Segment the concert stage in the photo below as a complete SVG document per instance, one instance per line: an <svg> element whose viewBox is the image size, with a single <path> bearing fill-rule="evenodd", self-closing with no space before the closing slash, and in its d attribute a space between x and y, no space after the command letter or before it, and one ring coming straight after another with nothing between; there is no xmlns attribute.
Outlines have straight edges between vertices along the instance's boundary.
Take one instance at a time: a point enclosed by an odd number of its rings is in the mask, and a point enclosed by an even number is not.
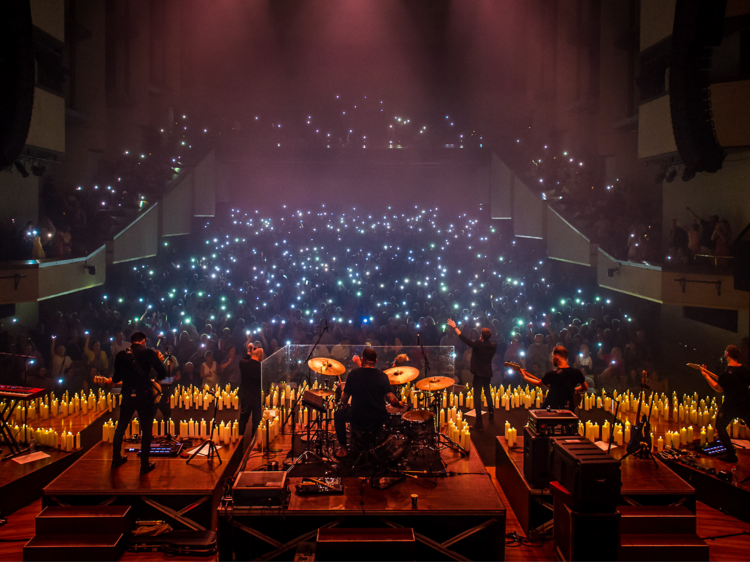
<svg viewBox="0 0 750 562"><path fill-rule="evenodd" d="M417 544L415 553L403 555L419 560L504 560L506 510L475 447L471 445L470 455L464 457L446 448L441 454L450 476L431 478L420 475L418 479L408 478L385 491L371 487L370 479L348 476L343 477L345 489L343 495L299 496L294 487L302 482L302 476L294 476L296 470L306 476L324 476L330 465L308 464L292 471L290 479L291 496L287 508L266 508L232 507L219 509L221 559L292 559L294 549L302 542L315 542L319 530L351 528L351 535L367 535L367 529L377 528L384 531L404 528L413 529ZM271 447L278 450L275 459L281 461L288 453L291 446L291 435L279 435ZM417 507L412 506L412 494L418 494Z"/></svg>
<svg viewBox="0 0 750 562"><path fill-rule="evenodd" d="M176 522L190 529L203 530L216 527L216 509L222 491L221 482L224 477L232 474L241 455L242 441L240 440L219 449L221 461L198 456L188 464L183 457L151 457L157 468L144 476L140 476L140 461L134 453L126 454L130 460L115 470L111 470L112 450L111 443L100 442L43 489L43 505L95 506L100 505L132 505L137 518L165 519L174 526Z"/></svg>

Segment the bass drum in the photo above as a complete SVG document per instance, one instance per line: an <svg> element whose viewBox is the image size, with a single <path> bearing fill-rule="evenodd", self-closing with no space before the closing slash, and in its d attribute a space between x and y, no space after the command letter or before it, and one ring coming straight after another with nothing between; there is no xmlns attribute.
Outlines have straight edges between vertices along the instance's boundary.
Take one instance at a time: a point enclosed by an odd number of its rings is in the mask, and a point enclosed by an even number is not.
<svg viewBox="0 0 750 562"><path fill-rule="evenodd" d="M413 439L419 439L431 437L435 435L434 413L427 410L412 410L402 415L403 425L405 434Z"/></svg>

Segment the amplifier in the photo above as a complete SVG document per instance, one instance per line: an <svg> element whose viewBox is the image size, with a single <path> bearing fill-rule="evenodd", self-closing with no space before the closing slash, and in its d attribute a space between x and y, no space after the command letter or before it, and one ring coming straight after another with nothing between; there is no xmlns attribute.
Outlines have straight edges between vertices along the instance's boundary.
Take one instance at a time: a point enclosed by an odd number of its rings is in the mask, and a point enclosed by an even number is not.
<svg viewBox="0 0 750 562"><path fill-rule="evenodd" d="M581 436L570 438L557 438L551 440L551 477L571 492L572 508L582 511L598 510L602 512L613 511L620 497L621 481L620 461L612 457L589 440Z"/></svg>
<svg viewBox="0 0 750 562"><path fill-rule="evenodd" d="M555 439L565 438L558 436L536 435L528 425L524 429L524 457L523 472L524 478L530 487L540 489L548 487L550 482L550 471L551 441Z"/></svg>
<svg viewBox="0 0 750 562"><path fill-rule="evenodd" d="M527 424L535 434L541 436L546 435L550 436L555 435L574 435L578 434L579 419L577 415L568 410L551 410L533 409L528 411L528 419Z"/></svg>
<svg viewBox="0 0 750 562"><path fill-rule="evenodd" d="M287 491L287 472L248 471L238 473L233 486L233 497L235 506L246 507L275 506L281 506Z"/></svg>

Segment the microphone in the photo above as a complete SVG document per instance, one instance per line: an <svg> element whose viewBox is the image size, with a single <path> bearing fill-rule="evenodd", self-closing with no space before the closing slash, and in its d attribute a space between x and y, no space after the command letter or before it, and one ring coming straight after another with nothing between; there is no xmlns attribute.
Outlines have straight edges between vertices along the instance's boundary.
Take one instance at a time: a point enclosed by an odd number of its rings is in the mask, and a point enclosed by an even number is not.
<svg viewBox="0 0 750 562"><path fill-rule="evenodd" d="M324 319L325 323L325 326L324 331L328 331L329 327L328 328L328 323L327 319Z"/></svg>
<svg viewBox="0 0 750 562"><path fill-rule="evenodd" d="M418 332L417 337L417 345L422 345L421 335Z"/></svg>

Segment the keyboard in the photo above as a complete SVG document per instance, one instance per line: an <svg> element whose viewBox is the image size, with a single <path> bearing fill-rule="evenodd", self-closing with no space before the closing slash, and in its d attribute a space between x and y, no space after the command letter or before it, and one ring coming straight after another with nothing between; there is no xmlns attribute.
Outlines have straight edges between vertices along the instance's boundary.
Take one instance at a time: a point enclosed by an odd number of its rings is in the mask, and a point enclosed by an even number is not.
<svg viewBox="0 0 750 562"><path fill-rule="evenodd" d="M4 385L0 385L0 397L5 397L26 400L30 400L46 394L46 390L42 388L37 388L22 386Z"/></svg>

